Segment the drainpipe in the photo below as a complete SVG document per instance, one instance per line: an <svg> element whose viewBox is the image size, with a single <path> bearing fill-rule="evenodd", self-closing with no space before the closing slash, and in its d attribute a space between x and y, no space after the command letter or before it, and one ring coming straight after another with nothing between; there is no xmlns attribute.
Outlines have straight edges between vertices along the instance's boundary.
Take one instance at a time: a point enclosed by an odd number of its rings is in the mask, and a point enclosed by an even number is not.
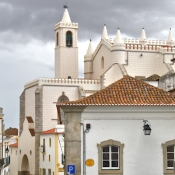
<svg viewBox="0 0 175 175"><path fill-rule="evenodd" d="M86 128L86 130L84 130L84 124L83 123L79 123L83 126L83 175L86 175L86 168L85 164L86 158L86 133L88 133L90 128Z"/></svg>

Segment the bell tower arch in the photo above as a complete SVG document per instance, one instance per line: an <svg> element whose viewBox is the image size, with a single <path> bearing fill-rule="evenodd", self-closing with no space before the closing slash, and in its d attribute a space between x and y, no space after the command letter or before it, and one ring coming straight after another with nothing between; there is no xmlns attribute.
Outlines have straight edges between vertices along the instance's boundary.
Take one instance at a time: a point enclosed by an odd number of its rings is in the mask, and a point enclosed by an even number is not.
<svg viewBox="0 0 175 175"><path fill-rule="evenodd" d="M78 23L72 23L67 8L65 8L65 9L62 20L58 23L55 26L55 58L55 78L67 78L69 77L74 78L78 78L78 37L77 39L78 33Z"/></svg>

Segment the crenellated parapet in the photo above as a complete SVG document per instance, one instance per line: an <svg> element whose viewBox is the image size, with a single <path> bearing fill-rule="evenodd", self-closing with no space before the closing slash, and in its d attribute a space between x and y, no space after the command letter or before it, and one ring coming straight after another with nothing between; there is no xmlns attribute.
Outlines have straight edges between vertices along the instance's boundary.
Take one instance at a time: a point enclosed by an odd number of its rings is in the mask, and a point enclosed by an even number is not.
<svg viewBox="0 0 175 175"><path fill-rule="evenodd" d="M147 40L147 45L167 45L165 40ZM124 38L123 40L125 44L139 44L139 39L130 39ZM113 44L115 42L115 38L109 38L108 41L109 43Z"/></svg>
<svg viewBox="0 0 175 175"><path fill-rule="evenodd" d="M100 80L96 79L85 79L81 78L77 79L62 79L46 78L39 78L37 79L36 79L24 85L24 87L25 89L30 87L38 85L38 86L45 85L78 85L76 86L83 85L88 85L86 84L93 85L100 84Z"/></svg>
<svg viewBox="0 0 175 175"><path fill-rule="evenodd" d="M61 27L72 28L78 28L78 23L70 23L64 22L60 22L55 25L55 30L56 30Z"/></svg>

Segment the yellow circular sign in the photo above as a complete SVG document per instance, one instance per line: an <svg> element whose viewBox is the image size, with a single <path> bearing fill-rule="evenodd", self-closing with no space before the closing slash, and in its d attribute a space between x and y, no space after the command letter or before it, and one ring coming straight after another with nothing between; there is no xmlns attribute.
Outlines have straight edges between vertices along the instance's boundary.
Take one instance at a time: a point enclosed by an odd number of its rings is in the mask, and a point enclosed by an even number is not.
<svg viewBox="0 0 175 175"><path fill-rule="evenodd" d="M85 162L86 165L90 167L94 165L94 160L92 159L87 159Z"/></svg>

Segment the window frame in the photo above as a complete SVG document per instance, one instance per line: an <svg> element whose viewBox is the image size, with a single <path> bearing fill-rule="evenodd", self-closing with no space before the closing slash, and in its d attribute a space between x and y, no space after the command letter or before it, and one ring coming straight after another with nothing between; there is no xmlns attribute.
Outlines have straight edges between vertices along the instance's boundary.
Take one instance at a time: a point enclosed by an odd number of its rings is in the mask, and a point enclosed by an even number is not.
<svg viewBox="0 0 175 175"><path fill-rule="evenodd" d="M120 148L118 146L114 145L106 145L102 147L102 169L116 169L114 170L119 169L120 165L120 161L119 163L120 157ZM117 153L118 155L118 160L117 158L118 163L118 167L112 167L111 164L112 160L111 156L113 152L112 151L112 146L119 148L118 149ZM109 153L109 163L110 161L109 167L103 167L103 161L106 159L103 159L103 154L105 153L103 150L104 147L109 147L109 152L105 152L107 153Z"/></svg>
<svg viewBox="0 0 175 175"><path fill-rule="evenodd" d="M171 175L175 175L174 168L168 167L167 166L167 147L170 146L174 146L174 162L175 160L175 139L173 140L171 140L166 142L162 144L163 152L163 165L164 175L171 174Z"/></svg>
<svg viewBox="0 0 175 175"><path fill-rule="evenodd" d="M123 174L123 154L124 144L118 141L117 141L110 139L109 140L103 141L99 144L97 144L98 150L98 173L101 174ZM102 163L102 157L103 153L102 152L102 148L105 146L115 146L119 148L119 152L118 150L119 155L118 164L118 168L112 169L114 168L103 168Z"/></svg>
<svg viewBox="0 0 175 175"><path fill-rule="evenodd" d="M48 169L48 175L51 175L52 173L51 174L51 169ZM49 173L50 170L50 174Z"/></svg>

